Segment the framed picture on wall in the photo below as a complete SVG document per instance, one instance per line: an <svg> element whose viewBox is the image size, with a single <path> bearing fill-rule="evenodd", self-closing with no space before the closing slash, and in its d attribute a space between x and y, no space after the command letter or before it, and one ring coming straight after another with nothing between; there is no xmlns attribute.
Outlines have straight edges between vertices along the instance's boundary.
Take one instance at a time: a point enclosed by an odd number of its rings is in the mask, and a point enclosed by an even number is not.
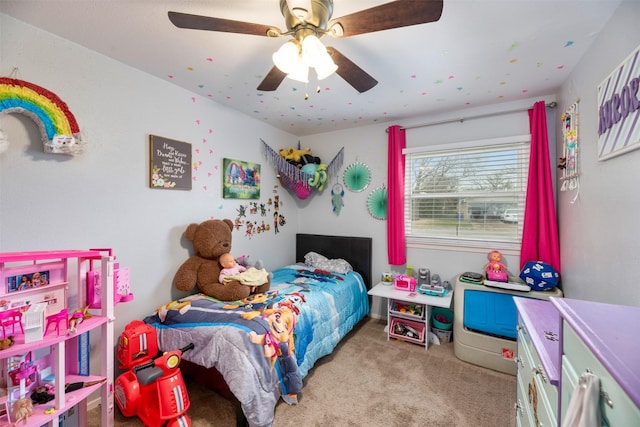
<svg viewBox="0 0 640 427"><path fill-rule="evenodd" d="M260 199L260 164L231 159L223 158L223 198L228 199Z"/></svg>
<svg viewBox="0 0 640 427"><path fill-rule="evenodd" d="M161 189L174 189L191 190L192 186L191 165L192 160L191 144L154 135L150 135L150 159L149 182L150 188Z"/></svg>

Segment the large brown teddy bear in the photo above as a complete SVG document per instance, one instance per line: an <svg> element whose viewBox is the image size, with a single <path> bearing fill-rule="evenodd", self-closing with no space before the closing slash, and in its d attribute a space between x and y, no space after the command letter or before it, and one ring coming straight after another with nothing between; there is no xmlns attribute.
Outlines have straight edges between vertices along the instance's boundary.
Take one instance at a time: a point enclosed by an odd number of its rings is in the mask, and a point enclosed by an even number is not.
<svg viewBox="0 0 640 427"><path fill-rule="evenodd" d="M175 287L181 291L191 291L196 285L200 292L223 301L233 301L243 299L249 296L252 288L237 281L230 281L223 284L218 282L221 268L218 259L220 255L231 252L233 224L230 219L222 220L208 220L198 224L190 224L185 231L185 237L192 242L196 253L181 265L176 274L174 280ZM255 288L254 292L259 293L268 291L270 287L270 282L268 278L266 283Z"/></svg>

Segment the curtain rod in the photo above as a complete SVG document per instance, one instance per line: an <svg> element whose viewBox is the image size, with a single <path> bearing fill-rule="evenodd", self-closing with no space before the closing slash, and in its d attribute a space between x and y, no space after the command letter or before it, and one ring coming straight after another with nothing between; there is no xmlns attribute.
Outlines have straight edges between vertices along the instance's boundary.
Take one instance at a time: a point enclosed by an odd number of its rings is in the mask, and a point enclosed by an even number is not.
<svg viewBox="0 0 640 427"><path fill-rule="evenodd" d="M405 130L410 129L452 123L458 122L462 123L466 120L469 120L483 118L519 112L527 111L531 108L530 107L522 108L491 113L477 115L464 118L449 119L440 121L432 122L410 126L402 127L400 128ZM544 105L548 108L555 108L558 104L554 101ZM388 134L388 127L386 131Z"/></svg>

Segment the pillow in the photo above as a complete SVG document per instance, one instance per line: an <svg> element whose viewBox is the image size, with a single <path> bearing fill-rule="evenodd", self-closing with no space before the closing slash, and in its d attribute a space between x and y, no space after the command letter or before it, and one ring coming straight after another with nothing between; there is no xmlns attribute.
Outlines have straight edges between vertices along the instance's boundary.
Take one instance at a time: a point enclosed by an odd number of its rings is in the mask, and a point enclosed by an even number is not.
<svg viewBox="0 0 640 427"><path fill-rule="evenodd" d="M308 252L305 256L305 264L311 267L316 267L316 264L319 263L328 261L328 259L322 255L319 254L315 252Z"/></svg>
<svg viewBox="0 0 640 427"><path fill-rule="evenodd" d="M333 273L346 274L351 271L353 271L353 269L349 262L343 259L328 259L322 255L318 254L314 252L310 252L305 255L305 262L308 266L319 269L331 272Z"/></svg>

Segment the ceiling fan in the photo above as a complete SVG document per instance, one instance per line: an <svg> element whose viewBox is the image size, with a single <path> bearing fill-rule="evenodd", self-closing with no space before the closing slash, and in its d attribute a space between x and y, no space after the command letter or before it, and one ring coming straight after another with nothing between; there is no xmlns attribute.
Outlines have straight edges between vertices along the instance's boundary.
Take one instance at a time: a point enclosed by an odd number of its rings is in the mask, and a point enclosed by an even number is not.
<svg viewBox="0 0 640 427"><path fill-rule="evenodd" d="M373 77L333 47L325 47L318 39L326 34L336 37L346 37L384 30L433 22L440 19L443 8L443 0L397 0L363 10L331 20L333 9L333 0L280 0L280 7L288 31L284 32L277 27L253 23L170 11L167 16L175 26L181 28L224 32L273 37L292 36L273 56L275 64L256 89L263 91L275 91L286 76L306 83L309 67L315 68L319 80L328 76L335 72L360 93L367 91L379 83Z"/></svg>

